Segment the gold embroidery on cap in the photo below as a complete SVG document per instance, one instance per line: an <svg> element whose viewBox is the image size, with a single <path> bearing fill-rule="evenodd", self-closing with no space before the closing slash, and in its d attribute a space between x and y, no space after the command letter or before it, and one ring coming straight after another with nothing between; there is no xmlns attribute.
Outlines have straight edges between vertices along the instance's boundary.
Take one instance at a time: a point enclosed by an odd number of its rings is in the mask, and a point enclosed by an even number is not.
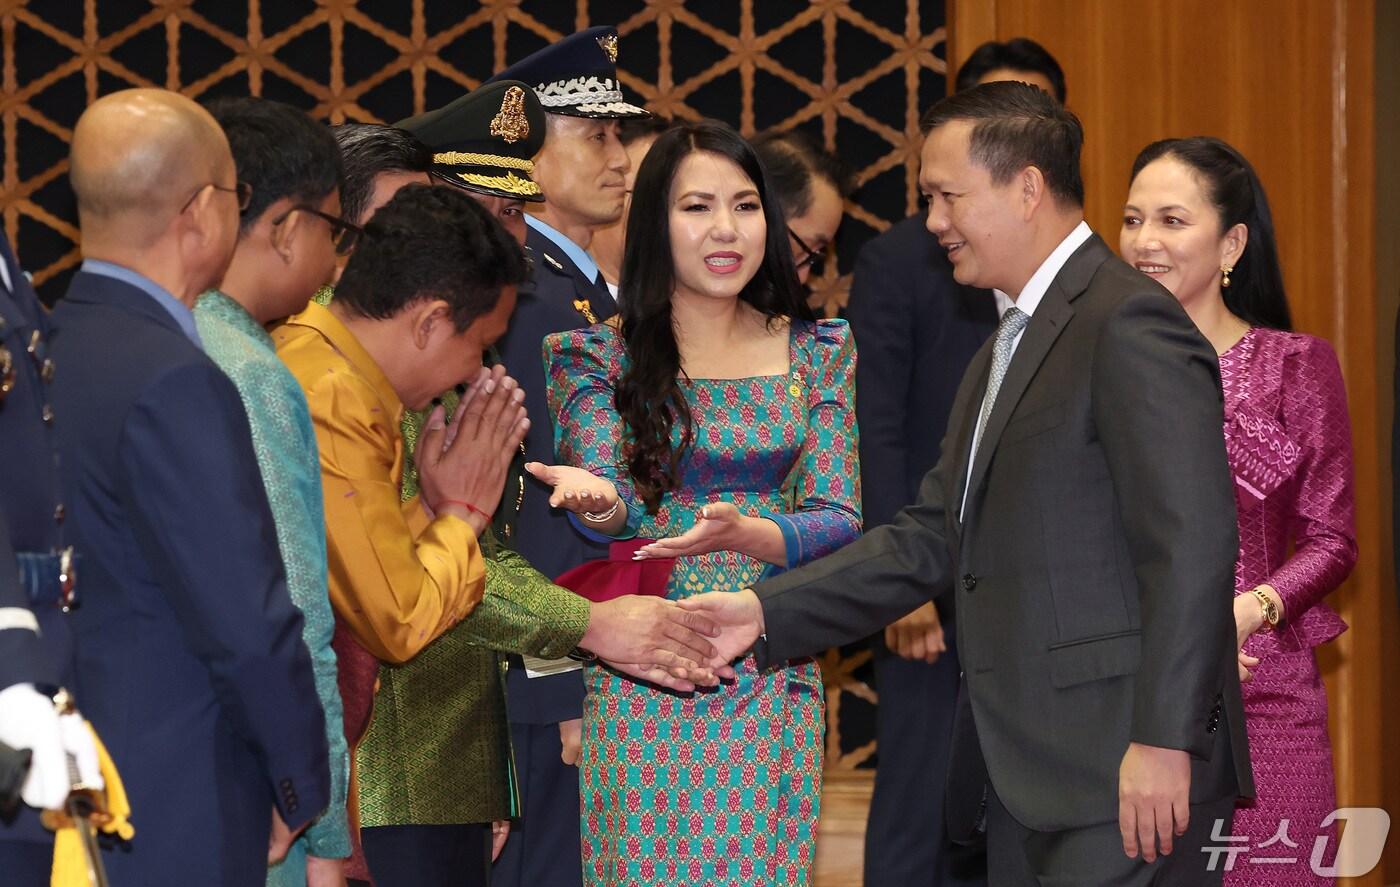
<svg viewBox="0 0 1400 887"><path fill-rule="evenodd" d="M463 173L459 173L458 177L465 182L481 187L494 189L521 196L538 196L541 192L539 186L533 181L516 176L512 171L503 176L489 176Z"/></svg>
<svg viewBox="0 0 1400 887"><path fill-rule="evenodd" d="M504 139L509 145L521 139L528 137L530 129L524 108L524 91L520 87L512 86L505 93L500 111L491 121L489 129L490 134Z"/></svg>
<svg viewBox="0 0 1400 887"><path fill-rule="evenodd" d="M449 151L434 154L433 159L434 163L446 165L465 165L488 166L510 169L519 170L528 174L533 171L533 164L531 160L503 155L469 152Z"/></svg>
<svg viewBox="0 0 1400 887"><path fill-rule="evenodd" d="M597 42L609 59L610 63L616 63L618 55L618 38L616 34L610 34L596 38Z"/></svg>

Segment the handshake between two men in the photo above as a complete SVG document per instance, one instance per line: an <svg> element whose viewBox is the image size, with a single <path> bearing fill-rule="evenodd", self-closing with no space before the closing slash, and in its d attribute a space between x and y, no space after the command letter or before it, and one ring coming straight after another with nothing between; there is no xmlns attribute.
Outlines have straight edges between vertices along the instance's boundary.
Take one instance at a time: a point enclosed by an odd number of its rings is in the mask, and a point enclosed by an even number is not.
<svg viewBox="0 0 1400 887"><path fill-rule="evenodd" d="M628 595L592 605L588 628L579 645L610 666L630 676L685 693L736 676L731 663L748 651L762 632L762 610L752 590L737 593L713 592L675 602L659 596ZM584 525L606 537L625 534L628 512L613 482L579 467L526 463L526 471L552 488L549 505L575 513ZM743 516L732 503L715 503L702 507L692 528L677 536L658 540L639 547L633 559L640 561L698 555L716 551L746 549L742 541L749 523L763 519Z"/></svg>
<svg viewBox="0 0 1400 887"><path fill-rule="evenodd" d="M450 513L468 523L479 537L488 532L492 516L483 503L500 501L512 460L531 425L524 406L524 392L501 364L478 372L448 420L443 406L434 407L424 424L414 454L423 506L430 516ZM717 623L703 613L689 610L659 596L628 595L590 604L588 626L578 646L619 671L637 679L682 692L717 684L720 678L732 674L724 657L730 645L711 642L722 634ZM560 466L546 467L531 463L527 469L556 487L550 504L580 513L587 522L591 512L607 510L626 518L613 484L582 469ZM621 518L603 526L588 522L603 532L621 532Z"/></svg>

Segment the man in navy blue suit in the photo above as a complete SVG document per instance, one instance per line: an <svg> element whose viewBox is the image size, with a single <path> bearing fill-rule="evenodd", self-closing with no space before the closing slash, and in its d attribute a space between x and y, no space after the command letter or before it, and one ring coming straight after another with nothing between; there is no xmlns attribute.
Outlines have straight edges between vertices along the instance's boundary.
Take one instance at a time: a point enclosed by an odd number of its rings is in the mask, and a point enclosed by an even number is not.
<svg viewBox="0 0 1400 887"><path fill-rule="evenodd" d="M191 309L199 295L218 283L234 251L240 210L248 201L220 127L206 111L176 93L144 89L112 93L89 106L74 130L70 160L86 259L54 315L53 359L61 368L52 386L70 532L83 558L82 603L73 613L79 698L114 759L130 796L135 838L103 855L116 885L262 885L269 859L284 854L293 834L318 815L329 802L329 774L324 722L302 636L302 619L289 598L270 512L254 456L248 423L235 388L202 351Z"/></svg>
<svg viewBox="0 0 1400 887"><path fill-rule="evenodd" d="M0 742L30 754L29 770L20 787L22 804L8 811L0 798L0 869L8 886L48 887L53 851L53 834L39 824L38 810L60 808L72 787L64 752L72 754L81 765L84 783L102 784L96 772L96 753L86 729L72 731L60 718L50 695L71 681L71 640L63 608L73 602L75 571L71 549L66 547L56 438L49 392L56 366L48 353L49 318L15 259L7 239L0 232L0 451L6 455L0 461Z"/></svg>
<svg viewBox="0 0 1400 887"><path fill-rule="evenodd" d="M920 212L867 243L859 255L846 314L861 351L856 380L865 529L889 523L899 510L915 501L921 481L936 462L957 388L973 355L996 327L1000 309L991 292L961 286L953 279L951 264ZM952 848L944 835L944 787L960 671L955 644L955 617L948 605L928 603L896 622L872 642L877 690L877 775L866 834L864 883L931 886L985 884L985 861L980 851ZM1042 47L1026 37L980 45L957 72L958 91L995 79L1026 81L1065 101L1065 81L1058 62Z"/></svg>
<svg viewBox="0 0 1400 887"><path fill-rule="evenodd" d="M619 119L649 116L647 111L626 101L616 77L617 30L601 25L573 34L516 63L487 81L520 80L532 86L546 112L546 142L534 162L533 175L547 201L530 207L526 246L532 262L531 279L518 290L517 305L508 330L498 345L504 364L522 386L532 427L525 442L524 460L554 464L552 420L547 408L541 346L546 335L578 328L613 317L618 308L588 250L594 230L620 221L630 160L618 137ZM530 678L517 657L508 672L507 704L523 810L494 868L495 883L511 887L577 887L581 879L577 762L584 690L579 671ZM520 496L514 547L532 566L551 579L587 560L607 557L607 545L586 540L571 527L565 512L549 509L550 488L528 478L522 487L506 494Z"/></svg>

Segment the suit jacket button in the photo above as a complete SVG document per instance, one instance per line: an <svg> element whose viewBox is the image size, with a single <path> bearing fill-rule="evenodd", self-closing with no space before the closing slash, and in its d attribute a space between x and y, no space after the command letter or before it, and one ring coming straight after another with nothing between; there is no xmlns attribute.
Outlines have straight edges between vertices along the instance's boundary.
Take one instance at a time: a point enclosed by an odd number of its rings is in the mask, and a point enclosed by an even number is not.
<svg viewBox="0 0 1400 887"><path fill-rule="evenodd" d="M962 576L962 585L965 590L969 592L973 591L977 585L978 579L974 574L969 573Z"/></svg>

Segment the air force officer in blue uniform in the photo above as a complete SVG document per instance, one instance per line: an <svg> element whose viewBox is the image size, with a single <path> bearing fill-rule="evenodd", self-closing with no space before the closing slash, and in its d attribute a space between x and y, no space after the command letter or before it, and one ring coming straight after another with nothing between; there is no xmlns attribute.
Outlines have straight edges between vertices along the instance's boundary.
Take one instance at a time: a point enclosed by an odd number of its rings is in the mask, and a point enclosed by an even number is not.
<svg viewBox="0 0 1400 887"><path fill-rule="evenodd" d="M521 80L533 87L547 114L545 145L534 161L533 176L547 200L528 216L527 251L532 263L531 279L520 289L510 328L499 344L503 362L523 387L532 428L525 442L525 460L554 464L552 421L546 405L541 343L546 335L579 328L613 317L618 308L587 249L595 229L619 221L624 203L624 177L631 164L617 135L618 119L649 115L645 110L625 101L616 74L618 39L614 28L601 26L576 33L521 60L487 81ZM578 773L573 764L577 754L578 720L582 715L583 684L578 671L529 679L517 659L508 673L507 702L522 797L522 814L495 867L495 882L509 887L577 887L580 881ZM528 477L521 488L505 492L521 500L514 548L550 579L587 560L607 557L607 545L586 540L571 527L564 512L549 509L550 488Z"/></svg>
<svg viewBox="0 0 1400 887"><path fill-rule="evenodd" d="M31 754L30 769L22 787L22 803L10 811L0 810L0 868L6 885L17 887L48 887L54 836L39 823L38 809L60 807L71 785L64 753L95 763L95 753L86 732L63 733L50 695L71 682L71 641L64 609L74 601L76 570L63 532L66 513L61 496L54 412L48 398L56 367L48 352L50 330L47 316L4 236L0 233L0 451L5 455L0 461L0 742Z"/></svg>

